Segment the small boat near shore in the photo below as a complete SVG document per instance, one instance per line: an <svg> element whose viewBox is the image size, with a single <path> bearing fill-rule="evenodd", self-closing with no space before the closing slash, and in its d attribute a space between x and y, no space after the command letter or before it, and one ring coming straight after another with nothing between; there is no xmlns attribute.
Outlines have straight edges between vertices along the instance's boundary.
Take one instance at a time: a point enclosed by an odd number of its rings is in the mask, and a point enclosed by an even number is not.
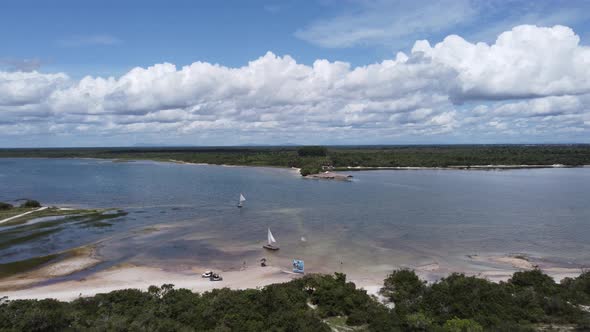
<svg viewBox="0 0 590 332"><path fill-rule="evenodd" d="M271 232L270 228L268 228L268 232L267 237L268 243L262 247L266 249L275 251L280 249L275 243L277 242L272 233Z"/></svg>

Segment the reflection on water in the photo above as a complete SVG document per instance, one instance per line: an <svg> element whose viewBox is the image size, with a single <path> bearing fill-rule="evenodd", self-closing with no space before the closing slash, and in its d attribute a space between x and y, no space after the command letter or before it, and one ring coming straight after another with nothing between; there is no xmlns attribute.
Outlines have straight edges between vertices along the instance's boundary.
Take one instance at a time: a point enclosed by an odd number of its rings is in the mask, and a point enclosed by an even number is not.
<svg viewBox="0 0 590 332"><path fill-rule="evenodd" d="M354 182L306 180L285 169L229 167L148 162L118 163L102 160L50 159L0 159L0 202L28 196L45 203L78 207L114 207L124 209L129 215L119 217L108 227L79 227L78 223L60 222L55 231L22 243L17 247L0 247L0 263L44 255L98 241L99 254L109 261L124 261L173 268L190 265L236 268L246 262L253 265L261 256L288 267L291 258L304 259L308 271L365 271L387 270L400 265L413 266L435 262L452 266L466 264L465 255L474 254L519 252L581 264L590 264L590 206L586 203L590 193L590 168L489 171L435 170L354 172ZM282 250L272 253L263 251L267 226L271 228ZM235 208L240 191L246 194L247 200L243 209ZM10 229L0 226L0 236Z"/></svg>

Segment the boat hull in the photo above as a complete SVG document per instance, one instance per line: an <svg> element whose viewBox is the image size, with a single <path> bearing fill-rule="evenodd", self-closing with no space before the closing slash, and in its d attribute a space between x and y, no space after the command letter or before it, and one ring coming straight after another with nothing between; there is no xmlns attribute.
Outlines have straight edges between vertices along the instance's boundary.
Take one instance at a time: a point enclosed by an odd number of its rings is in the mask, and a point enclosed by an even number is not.
<svg viewBox="0 0 590 332"><path fill-rule="evenodd" d="M274 251L279 250L279 247L267 244L265 245L263 245L264 250L265 249Z"/></svg>

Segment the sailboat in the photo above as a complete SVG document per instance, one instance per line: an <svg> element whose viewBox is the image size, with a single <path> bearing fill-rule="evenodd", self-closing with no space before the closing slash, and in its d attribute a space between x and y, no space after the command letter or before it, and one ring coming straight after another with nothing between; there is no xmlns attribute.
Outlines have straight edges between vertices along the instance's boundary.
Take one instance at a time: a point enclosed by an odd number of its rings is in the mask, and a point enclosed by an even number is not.
<svg viewBox="0 0 590 332"><path fill-rule="evenodd" d="M237 206L238 206L238 208L244 207L243 206L243 202L246 201L245 196L244 198L243 194L240 193L239 202Z"/></svg>
<svg viewBox="0 0 590 332"><path fill-rule="evenodd" d="M273 244L277 242L271 232L270 228L268 228L268 244L264 245L263 248L271 250L279 250L279 247Z"/></svg>

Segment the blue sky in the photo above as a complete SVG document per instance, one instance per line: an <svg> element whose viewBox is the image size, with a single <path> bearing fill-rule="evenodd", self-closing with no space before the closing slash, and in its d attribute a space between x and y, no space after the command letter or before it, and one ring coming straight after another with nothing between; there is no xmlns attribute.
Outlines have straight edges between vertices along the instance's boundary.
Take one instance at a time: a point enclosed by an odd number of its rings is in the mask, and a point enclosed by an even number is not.
<svg viewBox="0 0 590 332"><path fill-rule="evenodd" d="M63 71L77 75L119 75L136 66L146 66L167 61L180 65L189 64L195 61L204 61L231 66L241 66L271 50L278 54L291 54L301 62L310 63L318 57L339 59L361 63L370 62L376 58L376 52L372 50L341 49L337 50L323 49L295 37L295 32L309 22L326 15L325 10L338 10L322 3L294 1L278 2L256 1L61 1L11 1L1 4L0 25L4 56L15 58L39 58L48 70Z"/></svg>
<svg viewBox="0 0 590 332"><path fill-rule="evenodd" d="M45 69L52 71L65 71L74 76L93 75L119 75L136 66L146 66L167 61L181 66L200 60L234 67L243 65L269 51L280 55L289 54L302 63L310 64L316 59L347 61L355 65L364 65L392 57L396 52L410 49L416 39L440 40L450 34L459 34L468 40L493 42L497 34L519 24L566 25L574 29L586 44L590 23L590 1L486 1L471 2L473 9L455 22L439 25L419 31L399 31L400 37L360 40L355 44L322 46L321 41L306 37L305 32L342 18L346 21L338 26L343 33L356 22L345 22L352 17L361 18L360 22L369 27L372 20L378 28L380 19L388 23L400 18L415 8L426 7L429 2L411 1L166 1L145 0L141 1L94 1L58 0L54 1L8 0L0 3L0 37L3 41L2 57L17 59L39 59ZM449 14L438 12L442 17Z"/></svg>
<svg viewBox="0 0 590 332"><path fill-rule="evenodd" d="M0 146L125 145L139 143L215 145L293 143L323 144L434 143L589 142L588 96L586 57L590 34L590 1L335 1L47 1L1 1L0 6L0 112ZM489 63L463 61L480 41L492 47L501 33L507 33L515 44L505 45L502 52L492 48L478 51ZM549 61L526 50L553 52L550 43L566 51ZM532 76L528 61L548 72L541 77ZM239 82L255 77L259 80L248 84L223 81L229 77ZM182 68L198 62L206 64L183 72ZM325 59L329 64L321 69L313 64ZM421 40L429 40L429 48L417 47ZM359 78L358 68L365 70L363 81L352 81ZM301 95L281 90L273 91L273 87L295 90ZM509 91L503 91L513 84L516 75L520 81ZM462 43L453 43L453 35L461 36ZM395 68L385 65L383 61L396 61ZM550 30L557 24L570 30ZM415 64L428 61L428 69ZM219 64L223 70L206 67ZM515 29L530 25L537 29ZM147 70L141 76L135 68ZM494 64L503 71L493 72ZM437 42L445 52L436 49Z"/></svg>

